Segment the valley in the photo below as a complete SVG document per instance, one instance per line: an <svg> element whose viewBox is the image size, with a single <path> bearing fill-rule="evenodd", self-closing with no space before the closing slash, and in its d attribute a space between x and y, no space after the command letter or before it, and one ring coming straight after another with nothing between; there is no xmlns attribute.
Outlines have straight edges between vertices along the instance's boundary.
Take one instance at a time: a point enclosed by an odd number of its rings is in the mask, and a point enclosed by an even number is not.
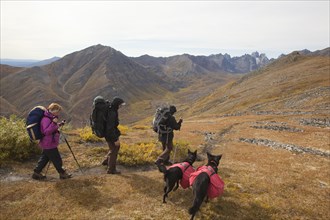
<svg viewBox="0 0 330 220"><path fill-rule="evenodd" d="M177 58L157 59L144 56L137 59L130 59L114 49L97 45L74 53L43 67L17 68L1 65L1 115L16 113L21 117L36 104L45 104L56 99L66 110L64 117L71 122L70 129L64 131L85 173L81 174L64 141L59 146L66 167L75 176L71 179L61 181L52 165L47 174L48 180L40 182L30 179L37 158L22 162L12 161L0 167L1 200L0 207L1 219L189 219L188 209L191 205L193 197L191 188L184 190L180 188L175 192L170 192L167 205L162 203L163 177L153 163L137 166L126 166L120 163L121 175L106 175L106 168L100 164L107 150L106 142L92 143L82 140L77 129L87 125L90 106L94 97L100 94L106 97L121 95L129 105L119 111L120 123L128 127L128 131L121 137L121 143L133 146L137 143L156 143L156 150L160 150L161 146L150 126L156 107L162 104L176 104L178 111L174 117L184 119L181 130L175 132L175 140L187 144L191 150L197 150L199 159L193 164L197 167L206 163L206 152L223 155L217 172L225 182L224 195L204 204L195 218L200 219L329 219L330 171L330 69L329 48L310 54L293 52L249 73L232 73L225 71L214 72L215 65L211 61L185 55ZM181 161L174 148L171 155L173 162ZM180 66L183 74L175 75ZM138 154L145 154L140 149L135 149Z"/></svg>

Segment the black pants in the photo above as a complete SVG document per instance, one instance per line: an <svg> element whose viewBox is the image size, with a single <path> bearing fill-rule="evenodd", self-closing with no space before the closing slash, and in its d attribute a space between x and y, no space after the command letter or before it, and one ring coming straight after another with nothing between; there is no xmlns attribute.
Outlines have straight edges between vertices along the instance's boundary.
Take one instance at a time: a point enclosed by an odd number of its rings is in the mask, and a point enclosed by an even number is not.
<svg viewBox="0 0 330 220"><path fill-rule="evenodd" d="M39 159L37 165L34 170L35 172L40 173L50 160L53 163L58 173L64 173L65 171L62 167L62 159L58 150L58 148L53 148L55 149L44 149L42 152L42 154Z"/></svg>

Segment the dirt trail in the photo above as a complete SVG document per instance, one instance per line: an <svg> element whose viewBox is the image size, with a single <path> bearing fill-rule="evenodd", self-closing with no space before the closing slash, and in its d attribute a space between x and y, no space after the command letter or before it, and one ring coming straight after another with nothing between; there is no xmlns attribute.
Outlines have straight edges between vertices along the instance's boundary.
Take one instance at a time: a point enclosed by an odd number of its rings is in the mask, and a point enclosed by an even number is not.
<svg viewBox="0 0 330 220"><path fill-rule="evenodd" d="M0 182L6 182L27 181L36 181L31 178L32 173L33 171L18 172L9 168L0 168ZM82 168L83 174L79 169L69 172L74 176L72 177L90 175L106 174L106 167L101 165L99 166L89 167L85 168L87 167ZM120 170L123 174L136 173L153 170L156 170L156 167L151 165L147 165L136 167L126 167L121 165L117 165L118 170ZM45 181L56 181L60 180L57 173L51 172L51 173L46 174L47 178ZM44 172L46 171L45 169Z"/></svg>

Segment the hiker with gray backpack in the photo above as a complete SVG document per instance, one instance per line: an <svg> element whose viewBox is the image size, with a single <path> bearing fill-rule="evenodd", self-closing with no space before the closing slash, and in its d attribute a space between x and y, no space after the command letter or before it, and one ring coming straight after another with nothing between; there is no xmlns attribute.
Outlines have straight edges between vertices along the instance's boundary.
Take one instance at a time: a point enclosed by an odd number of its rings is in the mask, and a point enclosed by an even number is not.
<svg viewBox="0 0 330 220"><path fill-rule="evenodd" d="M105 138L107 142L109 147L109 151L106 157L102 163L102 165L108 165L107 174L120 174L121 172L116 169L117 159L118 154L120 147L120 143L119 138L121 134L118 128L119 122L118 111L120 107L126 105L122 98L116 97L110 102L106 100L101 96L97 96L94 100L93 105L93 110L90 118L92 130L95 135L101 138Z"/></svg>
<svg viewBox="0 0 330 220"><path fill-rule="evenodd" d="M175 130L180 130L183 120L181 119L177 122L174 116L173 117L174 114L177 110L175 106L172 105L169 107L158 108L155 115L153 122L153 130L158 133L158 138L159 140L162 144L163 151L159 157L157 159L155 163L157 166L160 172L164 172L166 169L165 165L171 165L170 158L170 154L173 148L174 129Z"/></svg>

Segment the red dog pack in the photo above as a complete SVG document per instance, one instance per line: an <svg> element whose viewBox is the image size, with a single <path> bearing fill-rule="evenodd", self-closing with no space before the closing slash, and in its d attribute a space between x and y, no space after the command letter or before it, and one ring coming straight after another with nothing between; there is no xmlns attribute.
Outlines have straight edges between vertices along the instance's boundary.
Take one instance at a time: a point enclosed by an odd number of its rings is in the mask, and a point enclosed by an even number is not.
<svg viewBox="0 0 330 220"><path fill-rule="evenodd" d="M182 162L184 163L180 163L174 164L168 168L178 167L180 168L183 174L183 176L181 180L180 179L180 184L183 189L185 189L189 187L190 186L189 182L189 178L191 174L191 173L195 172L195 169L187 162Z"/></svg>
<svg viewBox="0 0 330 220"><path fill-rule="evenodd" d="M210 183L208 187L207 194L207 195L210 199L215 198L223 194L224 188L224 183L222 179L221 179L219 175L217 175L211 166L200 166L202 167L198 167L197 170L190 175L189 182L190 186L192 186L196 178L199 174L203 172L207 173L210 179Z"/></svg>

